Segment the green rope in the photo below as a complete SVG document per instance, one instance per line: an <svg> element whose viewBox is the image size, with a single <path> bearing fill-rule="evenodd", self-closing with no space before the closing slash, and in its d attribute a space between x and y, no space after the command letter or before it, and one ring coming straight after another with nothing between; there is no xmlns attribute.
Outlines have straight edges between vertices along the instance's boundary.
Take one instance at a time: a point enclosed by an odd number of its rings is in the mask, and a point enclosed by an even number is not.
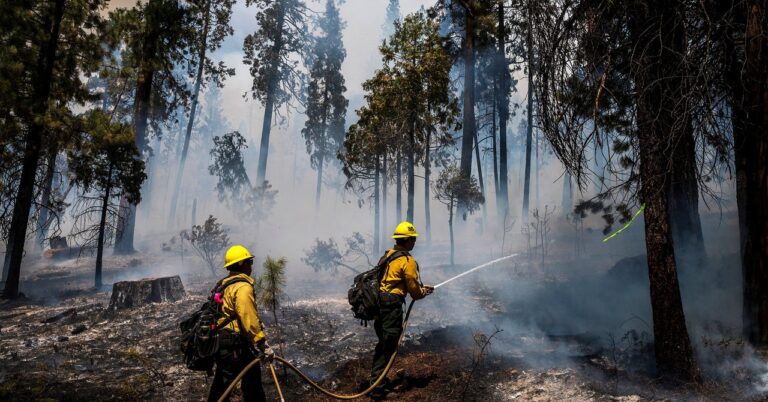
<svg viewBox="0 0 768 402"><path fill-rule="evenodd" d="M603 240L604 243L621 233L630 226L639 215L643 212L645 208L645 204L642 204L640 208L632 218L630 221L626 223L623 227L612 234Z"/></svg>

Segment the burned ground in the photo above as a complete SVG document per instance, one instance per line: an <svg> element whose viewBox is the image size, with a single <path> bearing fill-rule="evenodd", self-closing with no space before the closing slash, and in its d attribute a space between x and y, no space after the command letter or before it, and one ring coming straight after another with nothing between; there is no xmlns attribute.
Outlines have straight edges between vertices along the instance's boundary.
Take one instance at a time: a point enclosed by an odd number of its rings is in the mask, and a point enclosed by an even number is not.
<svg viewBox="0 0 768 402"><path fill-rule="evenodd" d="M507 294L524 288L558 292L567 288L556 268L534 270L517 262L493 275L515 280L517 287L480 277L469 279L471 292L449 286L439 289L436 295L415 305L403 346L390 376L390 400L411 401L481 400L584 401L697 400L759 400L766 395L737 391L721 382L698 387L665 387L646 371L653 345L639 331L613 334L613 339L596 330L555 325L561 315L585 310L577 305L562 311L552 311L535 297L513 298ZM113 311L108 309L110 289L86 290L91 273L88 259L55 263L43 260L25 281L29 298L3 303L0 318L0 400L204 400L212 379L205 374L186 370L177 351L178 322L202 303L214 279L194 270L183 277L187 297L180 301ZM376 340L372 327L364 328L350 316L343 292L345 280L327 279L338 286L324 286L324 293L310 292L310 284L297 281L290 298L278 314L280 332L270 313L261 312L269 338L276 350L284 349L285 357L327 387L341 393L353 393L368 377L371 355ZM132 269L137 279L152 273L141 269L162 262L162 257L145 256L128 259L113 258L104 278L109 282L126 277L125 272ZM287 400L328 400L290 373L282 381ZM430 279L438 282L467 267L431 267ZM269 399L277 397L270 377L263 373ZM51 290L54 281L63 287L55 292Z"/></svg>

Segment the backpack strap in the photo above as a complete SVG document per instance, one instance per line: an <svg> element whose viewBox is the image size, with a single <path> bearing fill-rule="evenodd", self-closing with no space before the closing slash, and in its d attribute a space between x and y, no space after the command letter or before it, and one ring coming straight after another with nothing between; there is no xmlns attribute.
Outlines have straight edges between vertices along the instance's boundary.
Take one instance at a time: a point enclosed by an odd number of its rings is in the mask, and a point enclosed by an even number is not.
<svg viewBox="0 0 768 402"><path fill-rule="evenodd" d="M386 276L388 272L390 263L399 258L404 257L409 258L410 254L406 251L401 250L397 250L388 256L385 254L380 261L380 264L385 264L385 270L381 271L380 269L379 278L379 286L381 286L381 282Z"/></svg>
<svg viewBox="0 0 768 402"><path fill-rule="evenodd" d="M244 278L236 278L234 279L222 284L223 280L219 281L212 291L210 298L212 302L214 294L219 293L223 293L226 288L231 285L236 283L245 282L250 282ZM225 314L226 318L221 324L217 324L217 328L221 328L225 327L235 320L239 321L239 317L231 317ZM242 325L239 326L242 328Z"/></svg>

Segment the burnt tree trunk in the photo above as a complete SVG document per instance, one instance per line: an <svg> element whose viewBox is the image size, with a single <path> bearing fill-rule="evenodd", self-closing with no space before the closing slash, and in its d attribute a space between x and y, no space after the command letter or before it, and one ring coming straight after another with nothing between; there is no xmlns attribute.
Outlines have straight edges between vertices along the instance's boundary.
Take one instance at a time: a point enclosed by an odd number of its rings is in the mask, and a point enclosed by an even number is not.
<svg viewBox="0 0 768 402"><path fill-rule="evenodd" d="M523 223L527 223L528 219L530 203L531 156L532 146L533 118L533 98L534 78L533 47L532 28L529 26L527 34L527 51L528 77L527 122L525 160L523 199L523 208L522 215ZM531 0L529 0L528 5L529 21L532 14L532 9Z"/></svg>
<svg viewBox="0 0 768 402"><path fill-rule="evenodd" d="M383 155L381 174L381 178L380 178L382 187L381 190L382 194L381 195L382 206L381 209L382 213L381 226L382 233L386 233L388 226L389 228L388 215L388 195L387 197L388 189L388 163L386 150ZM382 239L387 237L383 236Z"/></svg>
<svg viewBox="0 0 768 402"><path fill-rule="evenodd" d="M374 227L373 231L374 235L373 247L374 253L378 253L380 249L380 241L381 233L380 222L381 224L380 215L380 160L377 155L375 166L374 193Z"/></svg>
<svg viewBox="0 0 768 402"><path fill-rule="evenodd" d="M174 276L134 281L126 281L114 283L109 308L111 310L115 310L140 306L152 303L172 302L180 300L186 295L183 285L179 276Z"/></svg>
<svg viewBox="0 0 768 402"><path fill-rule="evenodd" d="M55 172L55 167L57 152L55 149L51 149L49 152L43 188L40 211L36 225L36 237L35 248L41 251L44 247L44 243L47 238L47 230L49 226L51 203L51 195Z"/></svg>
<svg viewBox="0 0 768 402"><path fill-rule="evenodd" d="M699 381L700 377L689 338L679 288L668 203L672 180L669 163L672 154L670 143L682 135L680 121L684 87L678 77L683 61L681 56L685 47L685 33L682 18L682 4L678 1L653 0L647 7L632 10L630 21L630 30L637 49L632 73L637 91L636 95L640 166L640 198L646 205L644 216L653 324L656 363L659 374L684 381Z"/></svg>
<svg viewBox="0 0 768 402"><path fill-rule="evenodd" d="M112 187L111 180L113 172L113 166L110 165L108 175L107 174L108 179L104 191L104 196L102 200L102 206L99 224L97 247L97 251L95 271L95 285L96 289L100 289L103 286L102 277L103 251L104 247L105 231L110 195Z"/></svg>
<svg viewBox="0 0 768 402"><path fill-rule="evenodd" d="M499 179L496 187L499 216L506 216L509 206L509 192L507 189L507 120L509 120L509 73L507 65L507 54L506 50L507 36L507 32L505 24L506 19L504 13L504 0L499 0L496 36L498 59L497 61L499 70L498 85L496 92L496 108L499 113L499 147L498 151L499 159Z"/></svg>
<svg viewBox="0 0 768 402"><path fill-rule="evenodd" d="M137 80L133 116L133 124L135 135L135 142L139 155L143 157L145 149L150 103L156 66L153 62L156 58L158 38L160 34L154 24L147 24L151 27L143 44L142 58L140 62L140 68ZM120 201L120 205L114 252L120 254L126 254L135 252L134 245L134 236L136 217L136 206L127 201L124 194Z"/></svg>
<svg viewBox="0 0 768 402"><path fill-rule="evenodd" d="M409 143L407 167L407 201L406 220L413 223L414 217L415 195L415 117L414 117L411 124L411 129L409 133Z"/></svg>
<svg viewBox="0 0 768 402"><path fill-rule="evenodd" d="M672 233L675 244L678 265L681 271L702 267L706 255L698 206L698 194L697 167L695 145L692 122L692 117L687 109L679 116L680 124L680 137L673 145L672 156L672 173L669 203Z"/></svg>
<svg viewBox="0 0 768 402"><path fill-rule="evenodd" d="M475 20L474 10L470 4L465 4L465 32L463 44L464 71L463 106L463 129L460 165L460 173L467 178L471 178L471 168L473 144L476 133L475 102ZM458 205L460 216L464 213L464 207L463 203L460 199Z"/></svg>
<svg viewBox="0 0 768 402"><path fill-rule="evenodd" d="M396 219L398 223L402 221L402 168L401 153L399 149L396 156Z"/></svg>
<svg viewBox="0 0 768 402"><path fill-rule="evenodd" d="M171 226L175 221L177 204L190 142L192 131L194 124L198 105L199 95L204 73L210 21L210 10L212 6L211 0L207 0L206 5L201 45L198 54L198 66L189 117L187 124L182 150L172 196L170 210L168 218L168 225Z"/></svg>
<svg viewBox="0 0 768 402"><path fill-rule="evenodd" d="M485 199L485 190L481 160L480 150L478 138L476 134L474 138L474 143L476 163L476 167L478 175L478 181L481 194ZM486 204L482 202L483 216L483 226L487 217L487 211Z"/></svg>
<svg viewBox="0 0 768 402"><path fill-rule="evenodd" d="M732 94L733 121L737 179L737 199L739 213L744 291L743 311L744 335L753 345L768 345L768 252L768 177L768 57L767 6L764 0L750 0L734 6L734 28L745 34L744 45L731 44L729 80ZM739 59L737 46L743 46L743 59Z"/></svg>
<svg viewBox="0 0 768 402"><path fill-rule="evenodd" d="M49 36L43 40L35 69L36 78L33 82L34 111L35 117L31 123L25 139L24 154L20 179L13 210L6 248L6 254L3 271L5 282L3 298L16 298L18 294L21 264L23 256L30 212L34 196L35 178L41 154L45 129L42 117L47 113L49 103L54 65L59 42L59 33L64 12L65 0L56 0L51 13L46 13L46 32L50 32Z"/></svg>
<svg viewBox="0 0 768 402"><path fill-rule="evenodd" d="M269 150L272 116L274 105L276 92L279 81L278 77L280 59L280 55L283 45L283 38L282 33L285 21L285 13L281 6L276 23L279 33L272 47L272 55L276 58L270 61L270 75L268 79L264 116L260 145L257 176L257 186L261 186L266 179L266 169Z"/></svg>
<svg viewBox="0 0 768 402"><path fill-rule="evenodd" d="M427 245L431 245L431 224L430 193L430 181L431 167L430 158L431 128L427 128L424 165L425 170L424 174L425 186L424 184L425 216L426 241Z"/></svg>
<svg viewBox="0 0 768 402"><path fill-rule="evenodd" d="M449 206L449 224L450 246L450 263L453 267L454 263L454 256L455 252L454 239L453 220L454 214L454 198L451 198Z"/></svg>

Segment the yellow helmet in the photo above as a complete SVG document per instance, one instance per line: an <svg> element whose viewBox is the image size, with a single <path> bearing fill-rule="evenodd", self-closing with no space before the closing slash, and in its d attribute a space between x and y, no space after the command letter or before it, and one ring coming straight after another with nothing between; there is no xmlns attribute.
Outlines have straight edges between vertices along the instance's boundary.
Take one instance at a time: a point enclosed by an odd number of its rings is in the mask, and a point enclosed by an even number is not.
<svg viewBox="0 0 768 402"><path fill-rule="evenodd" d="M418 234L415 229L412 223L404 221L397 225L397 226L392 237L393 239L413 237L418 237Z"/></svg>
<svg viewBox="0 0 768 402"><path fill-rule="evenodd" d="M225 263L224 268L226 268L241 261L254 257L246 248L240 245L234 245L228 249L225 255Z"/></svg>

